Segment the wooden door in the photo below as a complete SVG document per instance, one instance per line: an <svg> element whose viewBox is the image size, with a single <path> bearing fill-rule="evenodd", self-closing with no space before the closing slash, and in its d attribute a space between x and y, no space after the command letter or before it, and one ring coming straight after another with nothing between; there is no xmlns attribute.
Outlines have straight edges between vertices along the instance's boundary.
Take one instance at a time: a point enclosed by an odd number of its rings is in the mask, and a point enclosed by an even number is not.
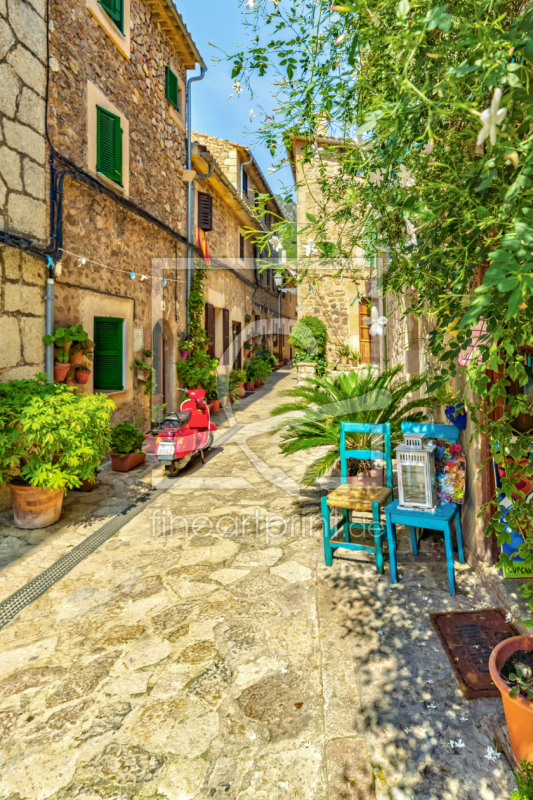
<svg viewBox="0 0 533 800"><path fill-rule="evenodd" d="M359 326L361 363L371 363L371 349L370 326L364 320L365 317L371 318L371 303L369 298L363 298L359 304Z"/></svg>

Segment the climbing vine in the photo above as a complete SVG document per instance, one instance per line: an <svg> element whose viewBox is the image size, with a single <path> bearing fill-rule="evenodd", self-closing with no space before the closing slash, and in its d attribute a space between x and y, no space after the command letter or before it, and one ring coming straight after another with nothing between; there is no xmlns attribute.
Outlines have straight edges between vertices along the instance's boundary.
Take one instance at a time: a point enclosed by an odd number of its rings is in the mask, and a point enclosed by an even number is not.
<svg viewBox="0 0 533 800"><path fill-rule="evenodd" d="M293 136L305 136L303 167L316 179L315 213L298 235L316 248L318 261L333 257L351 259L357 248L366 248L370 230L377 250L384 250L389 258L383 291L409 298L407 311L432 321L428 346L440 365L433 388L457 378L473 392L462 391L478 433L486 433L493 460L513 475L503 474L503 490L516 501L507 522L525 535L527 560L532 564L531 506L517 484L532 475L531 434L523 415L531 412L533 333L533 93L531 85L533 57L533 5L505 0L470 0L437 6L428 0L363 0L331 7L329 0L259 1L246 18L251 36L249 48L231 56L236 84L274 73L278 88L277 109L264 117L258 137L269 147L277 166L287 159ZM497 531L499 545L507 538L497 512L486 532ZM459 366L460 352L470 351L469 363Z"/></svg>

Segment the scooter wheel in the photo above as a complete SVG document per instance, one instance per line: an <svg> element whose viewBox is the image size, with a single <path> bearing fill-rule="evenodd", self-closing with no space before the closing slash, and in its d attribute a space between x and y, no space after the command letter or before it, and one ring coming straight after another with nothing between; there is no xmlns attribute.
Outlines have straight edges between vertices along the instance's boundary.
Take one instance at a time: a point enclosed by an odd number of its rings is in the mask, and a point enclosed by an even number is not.
<svg viewBox="0 0 533 800"><path fill-rule="evenodd" d="M167 477L173 478L177 477L180 470L179 461L175 461L169 465L165 465L165 472Z"/></svg>

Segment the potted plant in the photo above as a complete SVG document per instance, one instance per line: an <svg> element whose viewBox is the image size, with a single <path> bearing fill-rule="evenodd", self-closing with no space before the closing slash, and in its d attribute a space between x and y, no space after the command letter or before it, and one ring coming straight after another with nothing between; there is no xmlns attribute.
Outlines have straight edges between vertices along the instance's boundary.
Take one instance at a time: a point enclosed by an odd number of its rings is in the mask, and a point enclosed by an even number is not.
<svg viewBox="0 0 533 800"><path fill-rule="evenodd" d="M138 424L127 420L113 426L110 437L110 443L112 467L113 471L127 472L145 461L146 456L142 449L145 437Z"/></svg>
<svg viewBox="0 0 533 800"><path fill-rule="evenodd" d="M243 345L243 349L244 349L246 355L249 355L252 349L252 343L248 340L246 340Z"/></svg>
<svg viewBox="0 0 533 800"><path fill-rule="evenodd" d="M177 376L188 389L203 388L206 393L206 397L218 397L217 390L216 372L218 364L218 359L212 359L205 351L203 347L194 349L186 360L180 360L176 362L176 368Z"/></svg>
<svg viewBox="0 0 533 800"><path fill-rule="evenodd" d="M54 524L60 516L65 489L78 488L84 479L92 479L108 447L109 421L115 403L105 395L78 394L69 390L63 383L47 384L44 374L30 380L16 380L0 384L0 483L8 483L11 492L16 526L25 529L36 529Z"/></svg>
<svg viewBox="0 0 533 800"><path fill-rule="evenodd" d="M86 385L92 372L89 368L87 364L83 364L75 369L75 373L76 383L82 385Z"/></svg>
<svg viewBox="0 0 533 800"><path fill-rule="evenodd" d="M356 348L352 348L354 349L350 349L350 357L353 364L356 365L361 363L362 359L360 351Z"/></svg>
<svg viewBox="0 0 533 800"><path fill-rule="evenodd" d="M523 761L533 762L533 635L523 635L506 639L498 644L491 654L489 661L489 668L492 679L501 693L512 751L518 766Z"/></svg>
<svg viewBox="0 0 533 800"><path fill-rule="evenodd" d="M182 359L187 359L192 351L194 347L194 343L191 339L187 337L180 340L179 347L180 351L180 355Z"/></svg>
<svg viewBox="0 0 533 800"><path fill-rule="evenodd" d="M56 355L54 363L54 381L60 383L64 381L70 368L69 357L68 351L62 347L58 347L55 351Z"/></svg>
<svg viewBox="0 0 533 800"><path fill-rule="evenodd" d="M145 395L151 395L155 381L155 368L136 358L130 367L131 370L136 372L137 379L143 387Z"/></svg>
<svg viewBox="0 0 533 800"><path fill-rule="evenodd" d="M348 365L350 359L351 353L350 349L348 345L343 345L337 348L338 359L339 358L342 365Z"/></svg>
<svg viewBox="0 0 533 800"><path fill-rule="evenodd" d="M448 420L457 427L462 430L466 429L467 419L466 407L463 402L459 400L457 394L453 393L448 384L442 384L434 391L434 395L439 404L445 406L445 414Z"/></svg>
<svg viewBox="0 0 533 800"><path fill-rule="evenodd" d="M69 352L69 360L72 365L81 365L86 358L92 359L92 353L94 349L94 343L88 337L82 341L77 340L73 342ZM82 332L86 335L85 331Z"/></svg>
<svg viewBox="0 0 533 800"><path fill-rule="evenodd" d="M371 460L352 458L347 458L347 483L358 486L369 486L382 487L385 485L384 480L384 466L377 466L380 462ZM368 442L369 448L366 445L354 446L354 449L371 449L371 441ZM340 458L335 465L336 470L340 471Z"/></svg>
<svg viewBox="0 0 533 800"><path fill-rule="evenodd" d="M241 369L237 370L232 370L230 374L230 379L235 382L236 386L237 393L240 398L244 398L246 393L244 385L247 379L247 374L245 369Z"/></svg>
<svg viewBox="0 0 533 800"><path fill-rule="evenodd" d="M246 323L248 323L252 321L252 316L250 313L246 313L244 318Z"/></svg>

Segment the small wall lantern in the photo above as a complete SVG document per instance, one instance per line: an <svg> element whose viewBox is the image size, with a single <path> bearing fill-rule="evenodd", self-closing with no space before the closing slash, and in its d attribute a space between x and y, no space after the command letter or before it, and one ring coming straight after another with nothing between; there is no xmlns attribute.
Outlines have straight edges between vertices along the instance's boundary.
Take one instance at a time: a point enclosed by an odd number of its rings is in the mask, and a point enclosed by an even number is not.
<svg viewBox="0 0 533 800"><path fill-rule="evenodd" d="M398 473L399 509L410 510L416 509L434 512L438 506L437 495L435 461L435 443L425 443L425 434L404 434L404 443L396 447Z"/></svg>

